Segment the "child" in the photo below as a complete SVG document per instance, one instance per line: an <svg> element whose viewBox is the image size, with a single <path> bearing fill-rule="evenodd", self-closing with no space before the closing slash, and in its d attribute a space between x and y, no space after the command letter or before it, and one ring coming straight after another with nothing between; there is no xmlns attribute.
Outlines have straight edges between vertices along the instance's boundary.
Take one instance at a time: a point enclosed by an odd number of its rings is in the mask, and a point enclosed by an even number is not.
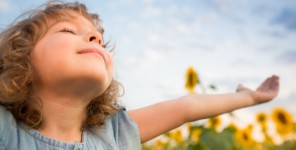
<svg viewBox="0 0 296 150"><path fill-rule="evenodd" d="M270 101L277 95L279 86L279 77L273 76L268 78L254 91L239 85L235 93L215 95L193 94L167 101L143 108L126 112L124 108L117 104L117 98L119 94L119 83L112 78L113 65L111 53L106 50L106 44L103 38L103 32L98 15L88 13L86 7L78 2L72 3L64 3L56 1L47 3L43 9L31 11L28 17L15 23L0 34L0 140L0 149L28 149L32 150L49 149L79 149L140 150L140 144L177 127L187 122L193 121L222 114L237 109Z"/></svg>

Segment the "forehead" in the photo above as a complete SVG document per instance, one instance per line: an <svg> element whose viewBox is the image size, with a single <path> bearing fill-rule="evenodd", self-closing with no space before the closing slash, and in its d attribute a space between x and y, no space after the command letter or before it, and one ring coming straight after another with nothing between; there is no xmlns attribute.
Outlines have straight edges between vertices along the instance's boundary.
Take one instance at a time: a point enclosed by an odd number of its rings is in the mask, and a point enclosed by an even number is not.
<svg viewBox="0 0 296 150"><path fill-rule="evenodd" d="M96 18L91 18L91 16L89 15L87 16L77 12L70 10L61 10L58 14L57 16L49 16L47 17L48 27L50 28L55 25L62 22L66 22L75 23L78 25L86 25L89 27L93 27L98 31L101 33L103 33L103 29L100 24L100 20L96 20Z"/></svg>

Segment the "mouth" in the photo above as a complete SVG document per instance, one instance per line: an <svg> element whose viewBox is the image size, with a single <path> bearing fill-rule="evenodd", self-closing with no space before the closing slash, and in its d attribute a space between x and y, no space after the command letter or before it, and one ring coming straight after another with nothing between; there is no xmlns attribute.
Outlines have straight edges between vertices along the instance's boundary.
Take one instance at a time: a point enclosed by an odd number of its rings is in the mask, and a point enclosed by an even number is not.
<svg viewBox="0 0 296 150"><path fill-rule="evenodd" d="M78 54L97 54L101 56L104 60L105 62L106 60L104 53L100 50L95 48L91 48L89 49L84 49L78 52Z"/></svg>

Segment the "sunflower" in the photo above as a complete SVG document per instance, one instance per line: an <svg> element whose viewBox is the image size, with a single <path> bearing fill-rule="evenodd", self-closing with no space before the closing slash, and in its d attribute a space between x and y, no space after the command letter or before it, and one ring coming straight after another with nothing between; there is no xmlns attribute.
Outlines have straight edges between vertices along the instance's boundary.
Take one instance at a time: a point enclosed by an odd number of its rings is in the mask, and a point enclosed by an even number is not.
<svg viewBox="0 0 296 150"><path fill-rule="evenodd" d="M163 150L163 149L165 146L166 144L167 146L167 142L161 141L162 140L157 140L154 144L152 148L152 150Z"/></svg>
<svg viewBox="0 0 296 150"><path fill-rule="evenodd" d="M262 112L258 113L256 116L256 120L261 126L263 132L266 132L267 125L268 115L266 113Z"/></svg>
<svg viewBox="0 0 296 150"><path fill-rule="evenodd" d="M199 143L200 139L200 136L202 132L202 129L198 128L198 129L193 130L191 134L191 138L194 143Z"/></svg>
<svg viewBox="0 0 296 150"><path fill-rule="evenodd" d="M181 144L183 141L183 137L182 133L180 129L179 129L174 132L170 133L170 138L171 138L177 142L177 144Z"/></svg>
<svg viewBox="0 0 296 150"><path fill-rule="evenodd" d="M232 130L233 131L237 131L238 130L236 125L234 124L236 123L231 122L228 126L227 128Z"/></svg>
<svg viewBox="0 0 296 150"><path fill-rule="evenodd" d="M262 112L261 112L257 114L256 117L257 122L261 125L266 125L266 124L268 117L266 113Z"/></svg>
<svg viewBox="0 0 296 150"><path fill-rule="evenodd" d="M263 133L264 137L264 143L271 144L273 144L273 140L272 137L269 136L267 132L267 127L268 115L266 113L262 112L261 112L257 114L256 117L256 121L260 124L262 133Z"/></svg>
<svg viewBox="0 0 296 150"><path fill-rule="evenodd" d="M253 126L252 124L249 124L245 130L248 130L248 132L252 132L254 127Z"/></svg>
<svg viewBox="0 0 296 150"><path fill-rule="evenodd" d="M188 131L188 132L192 132L191 131L193 127L191 122L190 122L186 124Z"/></svg>
<svg viewBox="0 0 296 150"><path fill-rule="evenodd" d="M273 121L277 124L275 125L282 126L286 126L286 125L291 123L293 122L292 117L292 115L288 112L285 110L281 108L277 108L273 110L272 115L272 117Z"/></svg>
<svg viewBox="0 0 296 150"><path fill-rule="evenodd" d="M197 73L194 69L193 67L189 67L186 72L186 82L185 86L187 90L189 90L190 93L193 93L196 85L200 83L199 78Z"/></svg>
<svg viewBox="0 0 296 150"><path fill-rule="evenodd" d="M252 128L248 127L247 128L238 130L236 131L235 136L238 142L244 147L249 147L253 145L254 141L252 135Z"/></svg>
<svg viewBox="0 0 296 150"><path fill-rule="evenodd" d="M217 129L221 124L222 123L221 118L220 116L216 116L216 117L209 118L208 121L208 125L209 127L214 129L217 130Z"/></svg>
<svg viewBox="0 0 296 150"><path fill-rule="evenodd" d="M281 108L277 108L273 110L272 115L272 119L274 122L276 126L276 129L279 134L284 137L288 135L293 132L293 118L291 114L285 110Z"/></svg>

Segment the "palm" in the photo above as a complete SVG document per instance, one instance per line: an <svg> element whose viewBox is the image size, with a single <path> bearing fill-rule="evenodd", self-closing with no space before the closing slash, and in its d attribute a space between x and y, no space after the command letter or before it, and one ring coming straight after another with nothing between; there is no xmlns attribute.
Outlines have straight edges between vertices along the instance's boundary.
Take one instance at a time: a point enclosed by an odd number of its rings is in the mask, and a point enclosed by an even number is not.
<svg viewBox="0 0 296 150"><path fill-rule="evenodd" d="M238 89L237 87L237 92L241 92L246 91L244 92L249 92L252 97L256 103L261 103L269 101L275 97L277 96L279 89L279 77L274 75L273 76L268 78L254 91L242 86L243 85L239 85Z"/></svg>

